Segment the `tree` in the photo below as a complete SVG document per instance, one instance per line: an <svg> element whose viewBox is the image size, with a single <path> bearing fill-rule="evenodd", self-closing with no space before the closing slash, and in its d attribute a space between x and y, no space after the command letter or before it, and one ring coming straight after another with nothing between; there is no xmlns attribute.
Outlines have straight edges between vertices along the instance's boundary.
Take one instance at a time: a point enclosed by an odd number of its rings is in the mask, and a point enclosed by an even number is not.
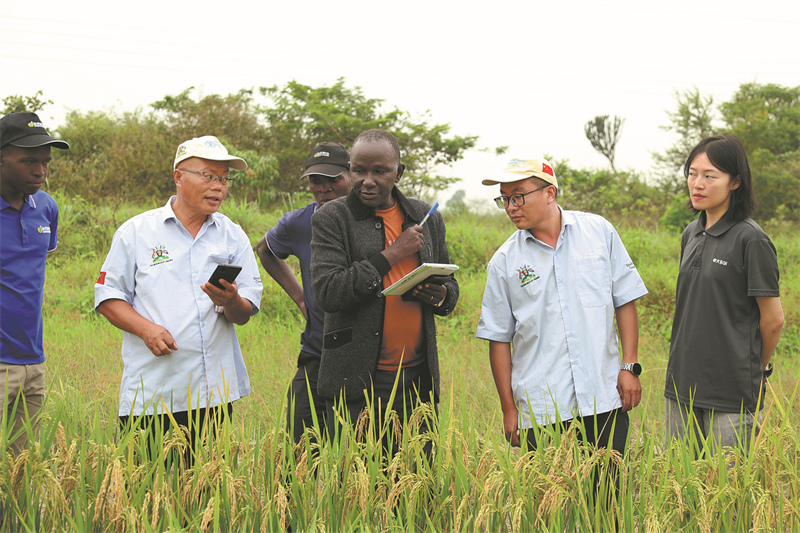
<svg viewBox="0 0 800 533"><path fill-rule="evenodd" d="M722 117L726 125L725 132L738 136L747 150L753 181L753 187L758 203L755 216L759 219L767 219L775 217L798 219L800 208L800 87L786 87L774 84L743 83L731 100L720 105Z"/></svg>
<svg viewBox="0 0 800 533"><path fill-rule="evenodd" d="M297 178L302 174L305 161L311 148L322 141L334 141L350 147L358 134L367 129L378 128L389 130L398 138L406 171L401 186L406 193L424 197L447 188L460 179L435 175L438 165L449 165L462 158L465 151L476 146L477 136L448 136L451 127L447 124L431 124L429 112L416 117L397 108L383 110L384 100L366 97L360 87L348 88L341 77L333 86L314 88L291 80L284 86L261 87L259 92L270 101L258 109L266 124L266 147L278 160L279 175L275 184L279 190L292 192L300 189L303 185Z"/></svg>
<svg viewBox="0 0 800 533"><path fill-rule="evenodd" d="M617 173L614 162L616 146L619 140L621 128L625 120L617 116L612 117L605 115L603 116L597 116L585 124L584 128L586 136L595 150L599 152L609 160L613 174Z"/></svg>
<svg viewBox="0 0 800 533"><path fill-rule="evenodd" d="M662 153L653 153L653 158L662 174L662 186L669 191L676 193L684 191L685 185L682 170L688 156L696 144L703 138L716 134L718 130L714 125L713 97L701 97L698 89L674 93L678 108L673 112L667 112L671 124L660 128L674 133L678 136L673 145L668 148Z"/></svg>
<svg viewBox="0 0 800 533"><path fill-rule="evenodd" d="M232 145L241 150L256 150L265 148L262 141L265 131L258 118L256 106L253 101L253 90L243 89L234 94L223 96L214 94L204 96L196 100L189 96L195 87L190 87L174 97L169 95L151 105L156 114L170 131L176 146L185 140L206 135L213 135L219 138L224 138Z"/></svg>
<svg viewBox="0 0 800 533"><path fill-rule="evenodd" d="M43 93L40 89L32 96L13 95L3 98L4 107L1 113L3 115L15 112L26 112L37 113L47 105L53 104L53 100L42 100Z"/></svg>

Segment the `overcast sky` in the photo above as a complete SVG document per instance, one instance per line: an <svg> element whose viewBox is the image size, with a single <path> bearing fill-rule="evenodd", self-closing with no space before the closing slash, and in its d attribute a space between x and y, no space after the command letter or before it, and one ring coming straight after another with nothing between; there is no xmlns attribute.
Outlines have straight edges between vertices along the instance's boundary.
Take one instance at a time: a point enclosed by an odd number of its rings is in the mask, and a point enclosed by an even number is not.
<svg viewBox="0 0 800 533"><path fill-rule="evenodd" d="M460 186L472 197L497 195L479 185L481 179L501 171L508 157L547 153L580 166L606 167L607 161L592 149L583 132L583 124L596 115L619 115L626 120L617 151L617 168L648 172L652 165L651 152L667 148L672 138L658 127L669 122L665 111L675 109L674 93L695 87L718 103L730 99L741 83L752 82L800 86L800 1L532 1L520 2L418 1L387 2L235 1L25 1L0 1L0 96L31 95L40 90L55 104L44 109L42 119L57 127L68 110L133 110L194 85L200 94L227 94L246 88L283 84L292 79L311 86L330 85L343 76L348 86L361 86L366 95L413 112L429 110L437 123L450 123L455 135L479 135L481 147L510 146L506 156L475 152L446 172L465 179Z"/></svg>

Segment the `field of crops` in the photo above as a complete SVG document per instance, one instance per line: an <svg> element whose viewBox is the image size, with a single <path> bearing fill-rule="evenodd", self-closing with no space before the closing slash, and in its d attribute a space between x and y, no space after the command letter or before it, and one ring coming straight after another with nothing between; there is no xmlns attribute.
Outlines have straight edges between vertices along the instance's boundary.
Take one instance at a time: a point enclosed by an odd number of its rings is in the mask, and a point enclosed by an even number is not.
<svg viewBox="0 0 800 533"><path fill-rule="evenodd" d="M663 442L663 391L679 249L679 234L614 220L651 293L639 302L643 401L632 413L630 441L626 458L578 445L572 434L550 436L549 444L531 452L509 448L502 435L502 418L488 362L488 346L474 337L485 278L484 265L513 228L504 218L445 212L451 256L460 266L461 299L454 314L438 320L442 383L437 432L422 435L407 428L396 437L402 440L401 451L389 461L378 442L347 434L336 444L320 447L311 439L295 447L284 429L285 391L293 374L303 325L300 313L266 273L261 312L238 332L254 393L235 404L234 414L212 446L200 447L193 466L182 470L158 457L151 460L139 432L120 432L116 414L122 364L119 355L121 332L93 313L93 284L115 227L144 207L127 205L117 210L61 199L60 247L49 263L45 302L45 339L48 392L38 442L20 456L0 458L0 531L413 531L790 531L800 530L800 403L798 399L800 247L794 227L766 227L778 248L786 325L774 359L776 370L765 403L765 424L749 455L735 451L697 459L686 444ZM233 202L225 210L256 241L280 215ZM156 443L165 456L187 444L178 432ZM608 489L606 472L615 464L620 476L620 492ZM593 498L594 472L602 475L598 496ZM432 440L434 454L427 462L422 446ZM415 419L431 415L430 409L420 409ZM2 447L9 435L0 431ZM383 431L395 433L390 421Z"/></svg>

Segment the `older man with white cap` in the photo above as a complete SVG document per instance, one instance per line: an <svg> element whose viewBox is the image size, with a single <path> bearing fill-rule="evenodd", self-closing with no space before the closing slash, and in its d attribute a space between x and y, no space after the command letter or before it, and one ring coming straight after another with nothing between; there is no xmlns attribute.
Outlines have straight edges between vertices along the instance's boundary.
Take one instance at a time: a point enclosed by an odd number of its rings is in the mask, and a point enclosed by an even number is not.
<svg viewBox="0 0 800 533"><path fill-rule="evenodd" d="M537 446L535 427L550 426L559 432L575 421L580 437L594 446L612 448L624 454L629 424L627 411L638 404L641 398L640 367L637 359L638 321L635 300L648 293L614 226L598 215L562 209L557 203L558 183L553 167L545 158L512 158L501 176L481 182L489 186L500 185L500 195L495 200L519 229L499 248L487 266L487 282L476 336L488 340L492 370L501 403L505 436L514 445L525 439L530 447ZM622 345L621 360L614 323L615 316Z"/></svg>
<svg viewBox="0 0 800 533"><path fill-rule="evenodd" d="M218 211L234 178L229 176L229 168L245 170L248 164L242 159L234 156L212 135L183 142L176 151L173 176L177 191L164 206L141 214L127 221L117 230L95 286L95 309L123 331L122 355L124 366L120 392L119 415L123 426L128 427L134 419L144 415L142 425L153 429L156 416L164 431L173 421L191 428L192 442L200 432L205 419L232 413L232 402L250 393L250 384L233 324L243 325L258 311L262 289L259 271L249 239L242 229ZM219 280L219 287L207 280L219 265L236 265L243 268L234 281ZM167 410L173 416L163 417Z"/></svg>

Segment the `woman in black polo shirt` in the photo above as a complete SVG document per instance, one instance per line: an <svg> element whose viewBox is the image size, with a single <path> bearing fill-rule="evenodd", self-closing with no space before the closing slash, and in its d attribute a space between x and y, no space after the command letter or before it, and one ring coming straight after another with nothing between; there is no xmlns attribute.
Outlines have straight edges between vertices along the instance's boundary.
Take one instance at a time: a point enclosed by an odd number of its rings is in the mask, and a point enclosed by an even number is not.
<svg viewBox="0 0 800 533"><path fill-rule="evenodd" d="M710 454L723 445L748 449L750 438L760 425L761 417L758 413L765 391L764 385L772 370L770 359L779 340L784 318L779 296L779 274L775 247L761 227L749 217L755 206L750 170L744 147L737 137L728 135L704 138L691 152L684 167L690 196L689 209L701 215L687 227L682 236L680 265L676 293L676 303L665 389L667 438L684 438L702 448L704 439L708 440Z"/></svg>

